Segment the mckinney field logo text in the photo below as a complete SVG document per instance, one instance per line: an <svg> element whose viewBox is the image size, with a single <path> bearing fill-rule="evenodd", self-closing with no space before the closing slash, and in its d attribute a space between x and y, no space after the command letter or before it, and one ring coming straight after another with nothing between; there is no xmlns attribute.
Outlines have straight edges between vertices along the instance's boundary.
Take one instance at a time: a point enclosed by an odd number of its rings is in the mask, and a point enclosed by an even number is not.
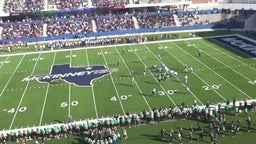
<svg viewBox="0 0 256 144"><path fill-rule="evenodd" d="M60 65L53 65L50 74L38 75L30 76L26 77L21 81L31 81L35 80L39 82L50 83L57 81L63 80L67 82L68 83L73 84L79 86L92 86L92 81L96 79L100 78L112 72L115 72L119 70L117 68L109 69L105 67L105 65L94 66L84 67L70 67L70 64L62 64Z"/></svg>

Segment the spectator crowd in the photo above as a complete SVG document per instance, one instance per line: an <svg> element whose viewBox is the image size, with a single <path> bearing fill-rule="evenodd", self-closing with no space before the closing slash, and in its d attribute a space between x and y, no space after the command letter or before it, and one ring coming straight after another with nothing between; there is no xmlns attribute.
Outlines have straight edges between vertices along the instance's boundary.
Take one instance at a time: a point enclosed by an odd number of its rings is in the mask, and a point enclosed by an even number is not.
<svg viewBox="0 0 256 144"><path fill-rule="evenodd" d="M31 12L40 11L44 9L44 0L4 0L4 4L3 11L7 13L14 13Z"/></svg>
<svg viewBox="0 0 256 144"><path fill-rule="evenodd" d="M88 0L48 0L48 5L55 5L56 7L56 9L65 9L76 8L80 8L87 7L88 5Z"/></svg>
<svg viewBox="0 0 256 144"><path fill-rule="evenodd" d="M15 23L3 25L2 38L3 39L16 39L23 38L38 37L43 36L43 22L37 22L33 23Z"/></svg>
<svg viewBox="0 0 256 144"><path fill-rule="evenodd" d="M240 22L242 21L254 13L253 12L244 10L233 12L228 12L224 10L209 10L204 12L190 11L192 12L169 11L160 10L154 9L135 9L119 10L95 10L91 11L67 12L65 13L57 12L49 16L33 16L33 19L23 15L18 19L10 17L13 20L5 20L8 18L4 18L2 25L3 29L1 36L1 40L10 40L24 38L34 38L50 36L50 37L55 36L75 35L79 34L84 35L92 33L103 32L108 32L120 30L125 30L148 29L152 28L173 27L177 26L198 25L208 24L212 22L220 21L220 19L216 18L218 20L214 21L214 16L209 21L209 16L217 15L229 15L234 16L230 21L235 23L238 18ZM224 22L228 20L223 18ZM227 24L231 25L230 23Z"/></svg>
<svg viewBox="0 0 256 144"><path fill-rule="evenodd" d="M65 19L67 20L62 20L52 21L47 24L47 34L48 36L61 35L72 34L74 35L84 33L89 33L93 32L92 24L92 20L91 19L87 20L87 19L76 20L70 19Z"/></svg>
<svg viewBox="0 0 256 144"><path fill-rule="evenodd" d="M130 0L92 0L92 4L93 6L102 7L114 7L124 5L126 5L130 3Z"/></svg>
<svg viewBox="0 0 256 144"><path fill-rule="evenodd" d="M123 15L125 16L117 17L113 16L113 17L110 16L106 17L96 18L97 31L100 32L113 31L117 30L121 30L134 29L135 28L134 23L133 19L132 21L132 16L128 15L130 16Z"/></svg>
<svg viewBox="0 0 256 144"><path fill-rule="evenodd" d="M153 28L160 27L175 26L175 23L174 18L172 14L173 13L144 13L146 14L141 14L137 15L137 17L138 23L140 28Z"/></svg>

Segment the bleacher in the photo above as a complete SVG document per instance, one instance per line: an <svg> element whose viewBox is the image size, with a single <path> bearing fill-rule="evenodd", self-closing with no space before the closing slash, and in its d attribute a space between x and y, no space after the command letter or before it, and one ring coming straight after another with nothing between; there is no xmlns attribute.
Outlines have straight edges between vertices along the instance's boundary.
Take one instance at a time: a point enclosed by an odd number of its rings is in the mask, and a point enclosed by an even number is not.
<svg viewBox="0 0 256 144"><path fill-rule="evenodd" d="M108 13L104 15L102 11L93 10L92 12L82 11L75 11L76 15L71 12L61 13L52 17L36 17L25 19L18 21L12 21L4 20L3 25L4 29L2 35L2 42L6 43L10 41L16 42L19 41L38 41L56 39L71 39L77 37L81 38L86 36L87 37L119 35L128 34L153 32L156 31L175 31L186 30L201 29L222 28L231 29L237 28L242 29L244 26L244 21L252 15L253 11L232 11L232 12L222 9L211 9L213 10L183 11L148 11L142 12L138 10L131 10L115 13ZM47 36L43 35L44 30L43 28L45 24L46 34ZM135 20L137 24L137 30L135 27ZM182 24L179 27L175 24ZM95 23L92 25L93 20Z"/></svg>
<svg viewBox="0 0 256 144"><path fill-rule="evenodd" d="M197 9L187 10L177 9L177 5L171 5L177 2L191 2L191 0L145 0L139 1L140 5L141 6L149 4L171 4L166 8L147 7L141 8L129 8L125 9L126 6L132 6L132 4L137 4L137 1L127 0L106 0L108 1L97 0L25 0L23 4L21 0L6 0L0 4L3 4L3 10L10 13L33 12L44 10L58 10L56 11L45 11L32 15L32 21L22 20L21 17L26 20L26 16L22 15L17 19L14 18L9 21L5 19L2 25L4 29L1 35L1 42L7 43L11 41L15 42L20 41L25 41L29 42L56 39L67 39L88 37L117 35L141 33L160 31L177 31L184 30L222 28L231 29L240 29L244 28L244 21L250 17L256 11L245 10L215 9Z"/></svg>

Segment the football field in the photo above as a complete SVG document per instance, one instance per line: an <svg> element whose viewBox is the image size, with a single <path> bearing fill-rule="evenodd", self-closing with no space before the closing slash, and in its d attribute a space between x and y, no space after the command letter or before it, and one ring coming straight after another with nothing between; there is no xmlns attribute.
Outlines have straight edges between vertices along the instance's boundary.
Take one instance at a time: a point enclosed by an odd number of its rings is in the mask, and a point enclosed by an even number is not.
<svg viewBox="0 0 256 144"><path fill-rule="evenodd" d="M254 57L242 52L223 44L213 38L203 39L199 39L165 41L141 44L122 45L110 47L104 47L84 48L44 52L39 52L13 55L0 57L0 117L1 121L0 126L0 130L3 130L44 125L67 122L69 115L74 120L95 119L114 115L118 114L122 115L127 112L138 113L144 110L149 110L155 108L174 106L179 106L182 102L192 106L193 100L197 100L199 105L210 103L224 102L235 98L239 100L250 99L256 98L256 61ZM157 68L153 68L153 66L162 67L163 63L171 70L179 72L177 77L171 75L168 79L159 78L163 71L159 72ZM185 71L185 65L193 68L193 72ZM156 95L152 94L154 87L156 90ZM185 81L185 75L188 75L188 82ZM190 89L190 93L186 92L186 87ZM198 55L201 49L201 56Z"/></svg>

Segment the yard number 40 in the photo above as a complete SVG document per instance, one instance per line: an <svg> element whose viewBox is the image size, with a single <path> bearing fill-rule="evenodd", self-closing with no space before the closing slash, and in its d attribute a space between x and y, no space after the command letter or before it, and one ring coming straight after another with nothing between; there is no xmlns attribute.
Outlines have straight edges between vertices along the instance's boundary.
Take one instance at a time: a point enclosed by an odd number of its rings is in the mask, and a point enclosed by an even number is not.
<svg viewBox="0 0 256 144"><path fill-rule="evenodd" d="M21 107L17 109L16 108L12 108L3 110L3 111L7 111L9 113L15 113L18 109L18 112L25 112L27 109L27 107Z"/></svg>

